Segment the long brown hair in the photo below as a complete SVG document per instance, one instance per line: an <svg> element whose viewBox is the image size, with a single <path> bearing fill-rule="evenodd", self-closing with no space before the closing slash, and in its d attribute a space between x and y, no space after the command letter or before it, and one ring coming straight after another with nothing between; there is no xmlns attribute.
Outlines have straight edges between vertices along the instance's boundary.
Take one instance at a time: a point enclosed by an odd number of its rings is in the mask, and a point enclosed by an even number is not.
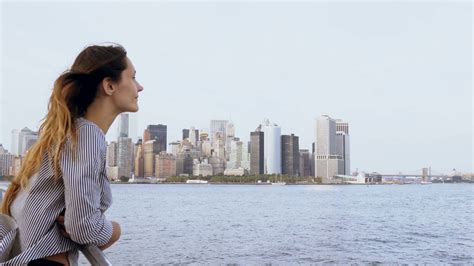
<svg viewBox="0 0 474 266"><path fill-rule="evenodd" d="M18 174L13 180L5 194L2 204L2 212L10 216L10 206L18 193L25 188L29 180L39 169L43 159L43 155L47 154L47 158L53 167L55 178L61 178L60 159L67 140L71 140L72 150L75 151L77 139L75 124L75 119L84 116L90 104L94 101L99 87L104 78L110 78L114 81L120 81L121 73L127 68L126 51L122 46L114 44L105 46L97 45L86 47L76 58L70 70L66 71L56 79L48 107L48 111L39 128L39 140L28 150Z"/></svg>

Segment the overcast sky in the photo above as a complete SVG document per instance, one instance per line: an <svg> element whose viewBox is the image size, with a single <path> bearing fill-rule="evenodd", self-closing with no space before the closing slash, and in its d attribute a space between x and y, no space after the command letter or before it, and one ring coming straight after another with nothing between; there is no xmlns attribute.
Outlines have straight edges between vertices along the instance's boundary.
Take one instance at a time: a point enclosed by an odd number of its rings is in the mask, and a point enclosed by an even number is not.
<svg viewBox="0 0 474 266"><path fill-rule="evenodd" d="M473 172L472 5L470 1L453 3L445 2L298 2L164 2L158 3L106 2L89 2L72 3L32 2L1 2L1 37L0 143L10 150L11 129L27 127L36 130L44 116L54 79L71 65L75 57L85 45L110 41L124 45L137 70L137 78L145 88L139 98L140 110L135 116L134 136L141 135L147 124L168 124L168 142L181 139L181 128L209 129L210 119L231 119L235 125L237 136L249 141L249 135L266 117L281 126L283 134L294 133L300 137L300 148L310 149L315 137L315 118L324 113L350 123L352 169L390 173L401 171L412 173L430 165L435 173L448 173L453 169ZM116 139L116 129L112 127L107 136L108 140Z"/></svg>

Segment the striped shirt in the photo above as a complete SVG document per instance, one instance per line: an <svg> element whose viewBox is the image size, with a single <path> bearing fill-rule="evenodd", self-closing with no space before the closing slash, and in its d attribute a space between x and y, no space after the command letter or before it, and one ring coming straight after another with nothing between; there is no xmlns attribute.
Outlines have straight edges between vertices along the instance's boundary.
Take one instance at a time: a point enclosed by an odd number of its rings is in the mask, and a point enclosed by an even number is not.
<svg viewBox="0 0 474 266"><path fill-rule="evenodd" d="M106 148L105 136L101 129L93 123L83 118L78 118L76 122L78 140L74 159L71 150L71 142L67 141L60 160L62 178L58 180L54 176L51 162L45 153L39 172L29 180L28 186L17 195L11 207L11 213L17 224L21 249L21 253L9 261L4 265L15 265L22 264L35 259L42 258L60 253L67 252L71 264L77 264L78 252L78 245L92 244L99 246L105 245L112 237L112 223L106 219L104 213L112 203L111 191L105 168ZM70 239L62 236L56 220L64 209L65 227Z"/></svg>

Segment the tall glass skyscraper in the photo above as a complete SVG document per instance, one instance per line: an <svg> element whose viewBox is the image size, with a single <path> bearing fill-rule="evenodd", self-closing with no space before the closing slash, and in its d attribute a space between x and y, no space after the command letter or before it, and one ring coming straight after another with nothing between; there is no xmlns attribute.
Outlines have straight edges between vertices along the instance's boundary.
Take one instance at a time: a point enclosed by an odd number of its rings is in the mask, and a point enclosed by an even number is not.
<svg viewBox="0 0 474 266"><path fill-rule="evenodd" d="M281 128L277 124L271 123L267 118L262 125L262 129L264 133L265 141L264 148L265 174L281 174L282 167L281 166Z"/></svg>

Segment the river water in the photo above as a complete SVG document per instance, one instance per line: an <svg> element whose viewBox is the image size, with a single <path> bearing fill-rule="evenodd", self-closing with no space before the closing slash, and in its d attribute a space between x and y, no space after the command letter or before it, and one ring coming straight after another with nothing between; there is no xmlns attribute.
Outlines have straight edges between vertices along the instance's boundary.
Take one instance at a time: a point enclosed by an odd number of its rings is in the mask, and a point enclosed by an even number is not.
<svg viewBox="0 0 474 266"><path fill-rule="evenodd" d="M376 263L421 263L436 264L453 263L474 264L474 184L389 185L347 185L343 186L317 185L278 186L264 185L160 185L116 184L112 187L114 203L107 213L108 218L119 222L122 227L122 238L105 253L114 265L133 264L278 264L305 264L334 263L342 264L357 263L361 264Z"/></svg>

